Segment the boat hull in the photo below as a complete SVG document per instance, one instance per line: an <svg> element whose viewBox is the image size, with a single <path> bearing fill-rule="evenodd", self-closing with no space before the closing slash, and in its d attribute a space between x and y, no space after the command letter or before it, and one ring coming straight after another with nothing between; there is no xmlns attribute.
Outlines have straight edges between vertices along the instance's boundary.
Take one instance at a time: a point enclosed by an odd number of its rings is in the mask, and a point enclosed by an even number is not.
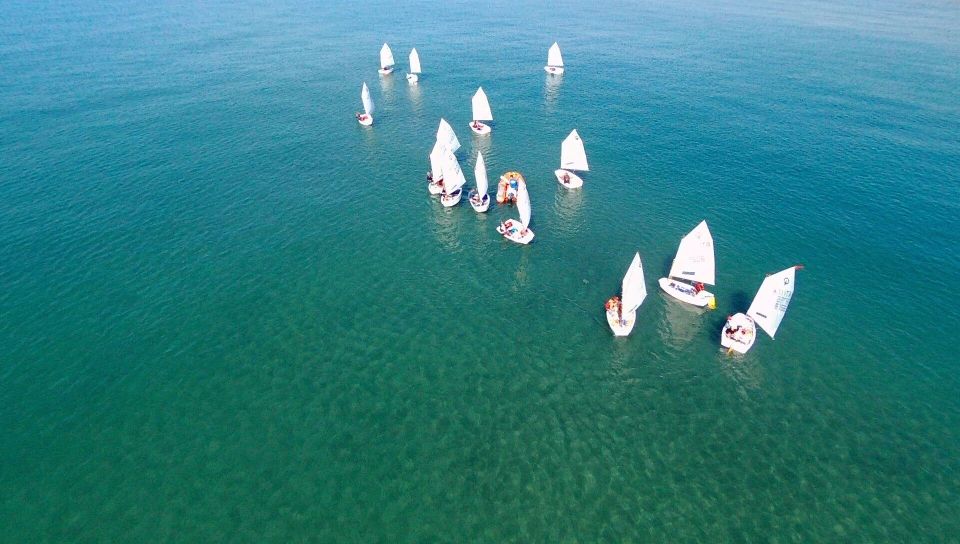
<svg viewBox="0 0 960 544"><path fill-rule="evenodd" d="M395 68L391 67L387 67L389 68L382 68L377 71L381 75L388 75L393 73L394 69Z"/></svg>
<svg viewBox="0 0 960 544"><path fill-rule="evenodd" d="M532 230L528 228L524 229L518 220L510 219L497 227L497 232L504 236L506 239L516 243L525 245L530 243L535 236Z"/></svg>
<svg viewBox="0 0 960 544"><path fill-rule="evenodd" d="M428 192L432 195L437 195L441 194L443 190L441 185L442 179L435 182L428 182Z"/></svg>
<svg viewBox="0 0 960 544"><path fill-rule="evenodd" d="M471 206L476 212L481 213L488 211L490 203L491 198L488 194L484 194L482 198L478 200L474 197L469 198L469 202Z"/></svg>
<svg viewBox="0 0 960 544"><path fill-rule="evenodd" d="M618 316L618 312L614 310L605 310L608 325L615 336L621 337L628 336L632 331L636 322L636 309L632 312L624 312L622 316Z"/></svg>
<svg viewBox="0 0 960 544"><path fill-rule="evenodd" d="M735 352L742 354L747 353L756 341L756 326L752 318L741 312L729 317L721 332L720 339L721 346Z"/></svg>
<svg viewBox="0 0 960 544"><path fill-rule="evenodd" d="M706 290L701 290L698 294L693 287L686 283L669 278L660 278L658 281L659 285L664 292L676 299L685 303L700 307L705 307L714 299L714 295Z"/></svg>
<svg viewBox="0 0 960 544"><path fill-rule="evenodd" d="M492 130L490 126L478 121L474 121L469 124L470 128L475 134L480 135L486 135L490 134Z"/></svg>
<svg viewBox="0 0 960 544"><path fill-rule="evenodd" d="M564 68L562 67L550 66L545 66L544 69L548 74L555 75L559 75L564 73Z"/></svg>
<svg viewBox="0 0 960 544"><path fill-rule="evenodd" d="M559 184L563 187L573 189L583 187L583 180L577 175L572 172L562 169L555 170L555 175ZM568 176L568 181L564 180L564 175Z"/></svg>
<svg viewBox="0 0 960 544"><path fill-rule="evenodd" d="M373 123L373 119L371 115L361 115L358 119L358 123L363 126L371 126Z"/></svg>
<svg viewBox="0 0 960 544"><path fill-rule="evenodd" d="M461 201L463 192L462 189L457 189L451 195L442 194L440 198L441 204L445 207L452 207L457 205Z"/></svg>
<svg viewBox="0 0 960 544"><path fill-rule="evenodd" d="M407 74L406 77L407 81L412 85L416 85L418 82L419 78L417 74Z"/></svg>

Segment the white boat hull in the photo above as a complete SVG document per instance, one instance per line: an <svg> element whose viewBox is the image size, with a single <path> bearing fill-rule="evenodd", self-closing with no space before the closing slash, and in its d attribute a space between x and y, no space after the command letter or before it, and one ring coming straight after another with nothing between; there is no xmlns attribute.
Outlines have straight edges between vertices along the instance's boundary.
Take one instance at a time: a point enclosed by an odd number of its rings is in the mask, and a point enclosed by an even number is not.
<svg viewBox="0 0 960 544"><path fill-rule="evenodd" d="M636 309L632 312L624 312L621 318L616 310L605 310L608 324L614 335L619 337L628 336L631 332L636 322Z"/></svg>
<svg viewBox="0 0 960 544"><path fill-rule="evenodd" d="M442 194L440 199L441 203L444 207L452 207L457 205L461 201L463 192L462 189L458 189L449 195L445 194Z"/></svg>
<svg viewBox="0 0 960 544"><path fill-rule="evenodd" d="M371 126L373 123L373 119L371 115L368 115L364 114L357 118L359 124L363 126Z"/></svg>
<svg viewBox="0 0 960 544"><path fill-rule="evenodd" d="M562 67L550 66L545 66L544 69L547 73L554 75L559 75L564 73L564 68Z"/></svg>
<svg viewBox="0 0 960 544"><path fill-rule="evenodd" d="M477 199L475 194L469 198L470 204L476 212L481 213L488 211L490 203L491 198L488 194L484 194L482 199Z"/></svg>
<svg viewBox="0 0 960 544"><path fill-rule="evenodd" d="M558 182L565 187L571 189L583 187L583 180L578 176L572 172L563 169L559 169L554 171ZM565 182L564 175L568 176L568 178Z"/></svg>
<svg viewBox="0 0 960 544"><path fill-rule="evenodd" d="M428 192L432 195L438 195L442 193L443 189L441 184L442 180L435 182L428 182Z"/></svg>
<svg viewBox="0 0 960 544"><path fill-rule="evenodd" d="M492 130L490 126L478 121L474 121L469 124L471 130L476 134L481 135L485 135L490 134L491 130Z"/></svg>
<svg viewBox="0 0 960 544"><path fill-rule="evenodd" d="M753 345L756 339L756 326L752 318L741 312L729 317L721 332L720 339L721 346L728 349L741 354L745 354Z"/></svg>
<svg viewBox="0 0 960 544"><path fill-rule="evenodd" d="M706 290L701 290L698 294L693 287L689 284L669 278L660 278L658 282L662 290L669 295L678 300L698 307L705 307L714 299L714 295Z"/></svg>
<svg viewBox="0 0 960 544"><path fill-rule="evenodd" d="M519 244L528 244L534 239L534 233L530 228L524 229L519 221L513 219L509 219L497 227L497 231L506 238L506 239Z"/></svg>
<svg viewBox="0 0 960 544"><path fill-rule="evenodd" d="M382 68L377 71L381 75L387 75L391 74L394 70L394 68L393 67L390 67L386 68Z"/></svg>
<svg viewBox="0 0 960 544"><path fill-rule="evenodd" d="M418 82L419 78L417 74L408 74L407 73L406 78L411 85L416 85Z"/></svg>

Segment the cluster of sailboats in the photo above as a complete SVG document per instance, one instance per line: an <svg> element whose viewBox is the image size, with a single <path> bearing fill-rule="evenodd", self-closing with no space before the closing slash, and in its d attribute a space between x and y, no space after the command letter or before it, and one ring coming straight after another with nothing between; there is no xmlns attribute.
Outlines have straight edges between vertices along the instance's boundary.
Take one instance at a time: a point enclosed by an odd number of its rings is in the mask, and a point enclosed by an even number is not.
<svg viewBox="0 0 960 544"><path fill-rule="evenodd" d="M716 298L706 287L715 285L716 270L713 238L706 221L702 221L682 238L667 276L658 280L661 291L680 302L701 308L716 309ZM803 267L796 265L769 276L762 283L748 310L728 317L720 336L720 344L730 353L746 353L756 341L757 326L774 338L786 312L794 291L795 272ZM430 168L427 178L428 194L438 195L442 207L453 207L461 202L466 179L456 155L461 145L451 125L441 117L433 147L428 156ZM611 297L605 304L606 321L615 336L628 336L636 325L638 312L647 295L642 259L636 252L622 280L620 295ZM501 176L497 185L496 199L498 204L515 204L518 216L499 223L497 230L505 239L521 244L529 244L536 236L530 227L531 205L524 177L518 172L507 172ZM560 166L554 173L559 184L566 189L580 189L585 181L576 172L589 172L589 166L583 141L575 128L561 143ZM478 151L474 171L475 187L469 191L468 202L477 213L487 212L491 202L486 166L482 152ZM476 135L491 135L493 116L487 95L481 86L472 97L472 120L469 126ZM360 98L365 112L356 114L358 122L366 127L372 125L374 108L367 85L363 83ZM548 74L559 75L565 72L559 45L555 42L549 49L547 64L544 69ZM414 47L409 54L409 73L405 76L411 85L416 85L422 72L419 55ZM385 76L394 72L395 62L388 44L384 44L380 52L380 74Z"/></svg>
<svg viewBox="0 0 960 544"><path fill-rule="evenodd" d="M490 133L492 128L483 121L492 121L493 117L487 96L481 87L472 98L472 108L473 116L470 125L471 130L479 135L485 135ZM373 112L374 106L367 85L363 82L361 93L361 100L364 110L363 114L357 112L356 117L359 123L364 126L371 126L373 122ZM548 49L548 58L547 65L543 68L550 74L559 75L564 73L564 66L559 46L556 42ZM380 67L377 72L382 76L388 76L392 74L396 67L395 59L392 51L388 44L384 43L380 51ZM416 48L412 48L409 54L408 61L409 71L406 75L407 81L412 85L417 85L422 73L421 61Z"/></svg>
<svg viewBox="0 0 960 544"><path fill-rule="evenodd" d="M694 229L682 238L667 277L657 280L661 290L678 301L698 307L716 308L716 297L706 289L706 285L715 285L715 256L712 236L706 221L701 221ZM757 325L773 339L786 312L793 294L795 274L803 266L795 265L769 276L764 280L746 313L738 313L728 317L720 336L720 344L730 352L744 354L755 344ZM637 312L647 295L642 262L638 252L633 258L622 281L620 296L614 296L606 302L605 307L608 324L615 336L628 336L636 323Z"/></svg>

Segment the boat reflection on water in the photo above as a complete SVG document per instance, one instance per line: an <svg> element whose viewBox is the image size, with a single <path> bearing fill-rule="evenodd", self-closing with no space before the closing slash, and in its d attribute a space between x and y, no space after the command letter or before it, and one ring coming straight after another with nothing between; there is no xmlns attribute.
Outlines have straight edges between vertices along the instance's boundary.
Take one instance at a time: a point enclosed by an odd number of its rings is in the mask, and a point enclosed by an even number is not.
<svg viewBox="0 0 960 544"><path fill-rule="evenodd" d="M705 322L702 318L709 310L697 307L677 301L668 296L661 296L664 300L664 319L659 322L658 329L663 342L675 349L681 349L695 339L699 331L701 331Z"/></svg>
<svg viewBox="0 0 960 544"><path fill-rule="evenodd" d="M575 235L582 231L584 226L581 213L584 200L584 191L576 190L566 190L561 188L555 192L554 210L558 219L554 226L558 234Z"/></svg>
<svg viewBox="0 0 960 544"><path fill-rule="evenodd" d="M737 384L737 391L744 399L749 398L751 392L760 390L763 384L763 369L758 358L752 356L735 354L731 356L727 354L727 350L722 349L717 351L716 359L722 373Z"/></svg>
<svg viewBox="0 0 960 544"><path fill-rule="evenodd" d="M555 112L555 106L559 96L563 77L554 75L547 74L545 78L545 84L544 88L545 92L545 103L548 112L553 113Z"/></svg>
<svg viewBox="0 0 960 544"><path fill-rule="evenodd" d="M422 94L419 85L408 85L410 101L411 101L412 108L415 114L420 115L422 108Z"/></svg>
<svg viewBox="0 0 960 544"><path fill-rule="evenodd" d="M459 252L463 251L462 238L463 240L462 232L463 222L465 215L459 205L452 207L444 207L439 204L438 197L430 197L431 201L431 206L434 219L433 224L434 235L439 243L446 249L453 252Z"/></svg>
<svg viewBox="0 0 960 544"><path fill-rule="evenodd" d="M521 253L517 268L514 274L514 281L512 287L512 291L517 292L528 286L529 282L528 272L527 274L529 258L528 252L529 246L521 248Z"/></svg>

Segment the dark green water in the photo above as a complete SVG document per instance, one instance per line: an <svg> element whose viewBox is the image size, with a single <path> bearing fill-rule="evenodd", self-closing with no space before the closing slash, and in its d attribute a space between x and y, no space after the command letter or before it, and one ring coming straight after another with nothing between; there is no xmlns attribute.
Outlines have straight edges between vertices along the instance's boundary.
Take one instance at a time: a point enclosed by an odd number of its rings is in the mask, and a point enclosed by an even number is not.
<svg viewBox="0 0 960 544"><path fill-rule="evenodd" d="M0 541L454 542L956 542L960 536L960 362L955 337L960 321L954 290L960 282L960 9L955 2L707 3L540 6L502 1L487 5L252 3L14 2L0 8ZM491 177L516 169L527 175L537 239L531 247L508 246L493 229L506 210L441 209L422 182L439 117L450 119L464 145L459 157L469 173L477 149L483 150ZM775 341L763 336L747 357L727 358L716 344L725 315L745 309L766 273L803 262L792 304ZM680 237L706 217L717 247L719 310L700 314L665 299L654 283L667 269ZM631 338L614 341L602 318L602 302L615 291L634 251L645 259L649 294ZM561 140L577 127L592 162L582 192L561 192L553 178ZM470 95L483 84L496 117L493 137L476 141L468 131ZM352 118L365 80L378 107L375 127L362 130ZM553 40L562 45L568 73L554 82L541 69ZM402 68L390 79L377 78L377 51L388 40ZM425 72L416 89L403 81L406 54L416 46Z"/></svg>

